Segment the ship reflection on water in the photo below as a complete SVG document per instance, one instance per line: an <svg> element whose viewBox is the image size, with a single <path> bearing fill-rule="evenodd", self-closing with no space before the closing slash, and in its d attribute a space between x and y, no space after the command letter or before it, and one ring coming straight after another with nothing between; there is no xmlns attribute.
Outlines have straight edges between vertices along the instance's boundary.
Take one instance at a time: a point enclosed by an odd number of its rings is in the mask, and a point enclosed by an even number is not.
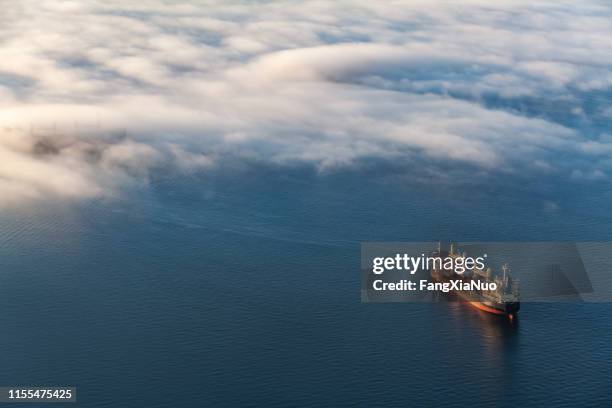
<svg viewBox="0 0 612 408"><path fill-rule="evenodd" d="M466 302L456 302L449 302L445 304L452 325L457 332L458 337L466 340L471 339L471 349L478 349L478 353L469 353L475 364L474 368L477 372L484 371L495 377L495 381L489 382L489 388L486 394L501 397L508 397L510 392L506 385L516 383L517 370L512 368L516 366L520 351L520 339L521 331L519 319L510 320L506 317L485 312L474 308Z"/></svg>
<svg viewBox="0 0 612 408"><path fill-rule="evenodd" d="M520 319L516 318L511 320L504 316L488 313L474 308L466 302L446 302L450 315L457 324L476 329L474 333L479 334L481 340L485 348L497 352L506 347L515 347L518 343L517 341L520 334Z"/></svg>
<svg viewBox="0 0 612 408"><path fill-rule="evenodd" d="M477 310L465 302L448 302L446 305L453 324L457 330L470 330L472 334L479 337L478 344L482 344L483 360L492 368L497 365L501 370L512 356L518 352L520 333L520 319L511 320L503 316L496 315Z"/></svg>

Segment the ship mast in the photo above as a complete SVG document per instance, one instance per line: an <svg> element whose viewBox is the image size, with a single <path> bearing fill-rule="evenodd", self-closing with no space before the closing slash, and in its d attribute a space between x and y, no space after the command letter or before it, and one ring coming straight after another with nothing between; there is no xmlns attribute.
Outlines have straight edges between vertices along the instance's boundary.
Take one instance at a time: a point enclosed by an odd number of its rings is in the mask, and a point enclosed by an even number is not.
<svg viewBox="0 0 612 408"><path fill-rule="evenodd" d="M506 263L505 262L502 266L503 275L502 277L502 281L504 288L507 288L508 284L508 264Z"/></svg>

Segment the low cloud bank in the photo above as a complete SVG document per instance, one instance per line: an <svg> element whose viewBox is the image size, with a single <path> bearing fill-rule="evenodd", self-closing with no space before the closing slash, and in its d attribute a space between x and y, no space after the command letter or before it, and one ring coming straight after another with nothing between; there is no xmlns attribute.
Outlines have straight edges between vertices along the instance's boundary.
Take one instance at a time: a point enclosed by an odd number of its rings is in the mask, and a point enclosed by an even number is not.
<svg viewBox="0 0 612 408"><path fill-rule="evenodd" d="M612 118L608 102L612 96L612 7L604 2L543 1L536 4L521 1L415 2L328 1L232 2L219 1L167 2L40 1L24 0L16 4L5 2L0 24L0 207L52 196L73 199L113 195L125 184L143 182L155 166L172 166L188 172L215 165L213 158L228 155L280 164L308 164L326 172L364 159L405 160L416 154L429 160L471 165L480 172L557 173L568 180L608 180L612 167L608 152L612 150ZM76 130L49 134L28 130L48 127ZM125 129L132 138L112 136L111 129ZM93 132L74 123L96 124Z"/></svg>
<svg viewBox="0 0 612 408"><path fill-rule="evenodd" d="M125 135L82 137L84 136L52 132L43 133L25 132L20 129L5 128L1 133L2 141L0 146L0 208L15 206L25 202L39 201L49 197L67 199L81 199L112 196L122 186L146 181L149 173L154 167L171 166L178 170L188 172L206 168L213 164L213 159L204 155L187 152L182 147L172 144L159 145L155 147L128 139Z"/></svg>

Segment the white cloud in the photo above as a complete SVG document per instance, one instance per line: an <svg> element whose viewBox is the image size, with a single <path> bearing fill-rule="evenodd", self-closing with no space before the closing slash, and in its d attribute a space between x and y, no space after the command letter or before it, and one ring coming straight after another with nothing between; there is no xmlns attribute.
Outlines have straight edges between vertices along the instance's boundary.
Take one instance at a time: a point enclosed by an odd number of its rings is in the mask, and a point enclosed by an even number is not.
<svg viewBox="0 0 612 408"><path fill-rule="evenodd" d="M525 172L535 168L562 172L574 178L592 174L604 179L611 166L599 152L610 146L602 137L610 127L605 104L612 88L612 8L604 2L543 1L539 2L474 0L458 2L394 1L389 2L312 0L264 2L195 1L179 3L156 1L93 1L23 0L0 13L0 126L29 128L53 124L62 129L74 129L74 121L101 124L95 132L82 131L54 154L38 155L32 152L40 140L26 131L17 136L7 131L0 133L0 205L49 196L79 198L113 194L123 183L144 179L152 167L170 162L186 171L211 167L220 154L282 163L305 162L324 170L355 163L365 158L401 160L418 153L435 166L436 161L463 163L488 171ZM118 128L126 129L133 138L115 142L101 135ZM94 147L102 153L94 161L86 152ZM559 161L561 152L572 160Z"/></svg>

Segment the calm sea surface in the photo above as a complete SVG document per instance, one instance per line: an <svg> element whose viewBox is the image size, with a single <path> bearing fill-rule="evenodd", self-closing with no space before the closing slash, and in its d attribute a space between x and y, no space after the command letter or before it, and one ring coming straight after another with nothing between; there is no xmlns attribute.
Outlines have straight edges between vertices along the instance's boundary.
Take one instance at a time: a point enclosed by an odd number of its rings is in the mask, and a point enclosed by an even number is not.
<svg viewBox="0 0 612 408"><path fill-rule="evenodd" d="M519 322L512 325L459 304L360 304L360 241L495 240L612 240L612 193L600 185L567 185L553 181L497 180L493 183L463 181L459 183L409 182L396 171L316 173L303 169L276 169L252 167L184 177L155 177L150 186L129 191L118 200L42 207L0 212L0 385L77 385L80 407L315 407L549 406L574 407L612 406L612 304L560 303L523 305Z"/></svg>

